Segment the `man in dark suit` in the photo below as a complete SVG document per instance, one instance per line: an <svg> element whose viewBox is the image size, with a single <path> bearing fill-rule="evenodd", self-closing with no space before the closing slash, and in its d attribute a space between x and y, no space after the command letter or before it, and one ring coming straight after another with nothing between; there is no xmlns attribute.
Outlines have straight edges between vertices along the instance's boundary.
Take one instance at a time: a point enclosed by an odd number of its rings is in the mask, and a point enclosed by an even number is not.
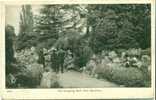
<svg viewBox="0 0 156 100"><path fill-rule="evenodd" d="M50 59L51 57L50 62L51 60L51 66L54 71L54 72L58 73L59 70L58 69L59 65L58 67L58 57L55 47L52 51L51 55Z"/></svg>
<svg viewBox="0 0 156 100"><path fill-rule="evenodd" d="M65 51L63 49L59 49L58 54L59 65L59 69L61 69L61 73L63 73L64 69L64 65L63 67L64 63L65 55Z"/></svg>

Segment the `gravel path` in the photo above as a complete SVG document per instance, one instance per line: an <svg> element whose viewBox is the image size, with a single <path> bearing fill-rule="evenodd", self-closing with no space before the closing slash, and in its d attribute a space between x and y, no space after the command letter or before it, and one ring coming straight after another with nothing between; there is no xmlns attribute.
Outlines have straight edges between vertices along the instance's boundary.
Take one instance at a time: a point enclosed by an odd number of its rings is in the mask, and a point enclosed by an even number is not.
<svg viewBox="0 0 156 100"><path fill-rule="evenodd" d="M103 79L101 80L102 79L97 79L90 76L86 74L78 72L73 71L69 71L62 74L59 74L59 81L60 85L64 88L97 88L112 87L120 87L114 83L108 81Z"/></svg>

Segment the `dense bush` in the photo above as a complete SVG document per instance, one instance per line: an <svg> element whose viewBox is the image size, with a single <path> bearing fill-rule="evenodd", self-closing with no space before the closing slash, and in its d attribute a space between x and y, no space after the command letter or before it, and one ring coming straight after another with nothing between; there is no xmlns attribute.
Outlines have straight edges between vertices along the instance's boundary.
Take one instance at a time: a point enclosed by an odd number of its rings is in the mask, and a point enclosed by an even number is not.
<svg viewBox="0 0 156 100"><path fill-rule="evenodd" d="M40 84L41 76L41 75L43 71L43 69L40 64L34 64L30 66L26 66L21 64L19 67L20 69L20 71L19 71L14 75L16 79L15 85L16 87L25 88L34 88Z"/></svg>
<svg viewBox="0 0 156 100"><path fill-rule="evenodd" d="M140 69L129 67L131 68L119 67L114 67L106 66L100 71L102 72L98 72L99 77L105 78L118 84L130 87L136 86L135 87L145 86L145 82L143 73L139 70Z"/></svg>
<svg viewBox="0 0 156 100"><path fill-rule="evenodd" d="M90 72L92 76L98 76L98 78L102 78L107 79L116 83L122 85L129 87L135 87L150 86L151 66L151 60L149 52L150 52L150 49L143 50L139 49L136 49L132 48L134 49L122 50L117 50L117 52L113 51L109 51L105 52L105 51L101 53L100 58L97 58L98 61L101 61L99 62L97 62L96 65L94 65L92 64L93 67L91 68ZM86 69L88 66L89 65L86 65ZM93 62L95 62L95 60L93 60ZM90 61L92 61L92 60L91 58ZM125 54L127 56L124 56ZM123 54L124 52L124 55Z"/></svg>
<svg viewBox="0 0 156 100"><path fill-rule="evenodd" d="M75 65L80 67L80 68L86 65L86 64L89 60L93 53L90 47L86 46L82 48L80 48L82 49L76 52L76 56L74 60L74 63Z"/></svg>

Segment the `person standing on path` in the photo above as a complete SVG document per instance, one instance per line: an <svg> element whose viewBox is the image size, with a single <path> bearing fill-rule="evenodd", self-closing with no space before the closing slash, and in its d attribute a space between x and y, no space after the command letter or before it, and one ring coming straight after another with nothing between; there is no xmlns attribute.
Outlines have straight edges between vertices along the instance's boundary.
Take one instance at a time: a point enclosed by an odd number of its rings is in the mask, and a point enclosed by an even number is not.
<svg viewBox="0 0 156 100"><path fill-rule="evenodd" d="M63 67L64 63L65 55L65 51L62 49L61 48L58 52L58 56L59 64L59 71L61 68L61 73L63 73L64 69L64 65Z"/></svg>
<svg viewBox="0 0 156 100"><path fill-rule="evenodd" d="M52 53L50 59L51 63L51 67L54 71L54 72L58 73L58 58L57 53L55 47L52 51Z"/></svg>
<svg viewBox="0 0 156 100"><path fill-rule="evenodd" d="M43 68L45 68L45 59L44 55L43 50L41 47L38 52L39 57L38 62L38 63L43 65Z"/></svg>

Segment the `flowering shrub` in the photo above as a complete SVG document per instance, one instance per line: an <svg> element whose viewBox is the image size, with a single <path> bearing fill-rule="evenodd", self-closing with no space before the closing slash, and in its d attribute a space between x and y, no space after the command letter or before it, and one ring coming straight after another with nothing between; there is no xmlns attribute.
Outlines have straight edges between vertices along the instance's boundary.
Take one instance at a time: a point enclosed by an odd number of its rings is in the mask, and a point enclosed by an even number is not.
<svg viewBox="0 0 156 100"><path fill-rule="evenodd" d="M133 86L137 87L146 86L150 86L150 65L151 67L150 59L150 55L147 55L149 51L150 50L144 50L144 56L141 49L131 49L127 50L121 50L123 51L119 53L121 54L114 52L116 51L111 51L109 52L99 59L98 57L98 59L102 61L92 68L90 72L95 75L97 74L98 76L98 78L104 78L114 82L118 84L123 85L129 87L133 87ZM124 52L124 55L120 55L123 54ZM126 55L128 56L125 56Z"/></svg>

